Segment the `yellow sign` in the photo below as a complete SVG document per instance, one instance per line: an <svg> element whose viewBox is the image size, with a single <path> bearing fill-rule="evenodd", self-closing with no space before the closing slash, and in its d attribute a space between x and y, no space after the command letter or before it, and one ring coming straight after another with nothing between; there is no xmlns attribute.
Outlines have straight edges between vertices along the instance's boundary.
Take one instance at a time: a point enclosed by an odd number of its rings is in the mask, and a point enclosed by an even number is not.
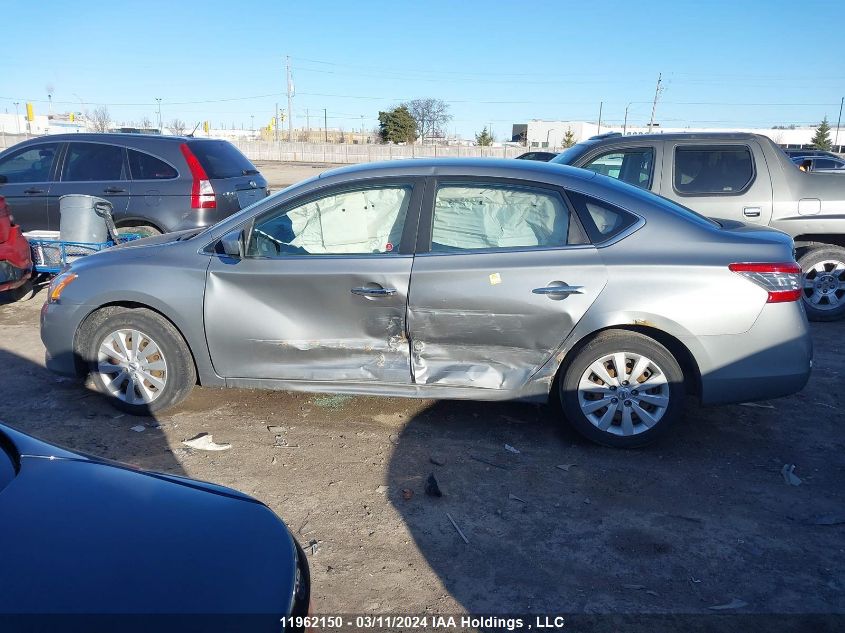
<svg viewBox="0 0 845 633"><path fill-rule="evenodd" d="M26 120L31 122L34 121L34 113L33 106L31 102L27 102L26 105Z"/></svg>
<svg viewBox="0 0 845 633"><path fill-rule="evenodd" d="M206 134L208 134L210 130L210 125L208 121L204 121L203 125L203 129Z"/></svg>

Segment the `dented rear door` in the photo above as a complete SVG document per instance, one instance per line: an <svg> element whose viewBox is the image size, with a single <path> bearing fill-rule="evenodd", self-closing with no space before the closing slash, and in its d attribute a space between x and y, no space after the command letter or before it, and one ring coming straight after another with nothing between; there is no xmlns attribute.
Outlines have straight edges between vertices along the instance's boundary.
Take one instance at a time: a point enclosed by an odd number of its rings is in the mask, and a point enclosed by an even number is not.
<svg viewBox="0 0 845 633"><path fill-rule="evenodd" d="M553 187L516 185L509 190L496 189L495 183L441 180L431 186L420 224L418 251L412 272L408 322L412 348L412 373L417 384L500 390L518 390L549 360L600 293L606 282L606 270L595 247L586 243L564 199ZM563 212L571 217L552 221ZM434 192L446 192L440 200ZM427 211L434 209L434 221ZM438 208L443 220L438 222Z"/></svg>
<svg viewBox="0 0 845 633"><path fill-rule="evenodd" d="M406 312L413 248L423 181L357 183L350 187L336 188L290 202L255 220L245 257L237 259L215 254L208 269L205 302L205 328L215 371L227 378L284 379L305 381L410 383L409 343L406 334Z"/></svg>

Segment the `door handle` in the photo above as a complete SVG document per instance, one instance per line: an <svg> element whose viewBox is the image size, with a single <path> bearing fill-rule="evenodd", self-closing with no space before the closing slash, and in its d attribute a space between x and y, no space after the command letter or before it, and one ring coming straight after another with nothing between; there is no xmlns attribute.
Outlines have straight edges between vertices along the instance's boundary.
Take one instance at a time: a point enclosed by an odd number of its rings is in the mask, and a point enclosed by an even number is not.
<svg viewBox="0 0 845 633"><path fill-rule="evenodd" d="M545 295L582 294L582 286L558 285L560 286L550 286L532 289L533 294Z"/></svg>
<svg viewBox="0 0 845 633"><path fill-rule="evenodd" d="M756 218L761 216L761 207L743 207L743 213L745 217Z"/></svg>
<svg viewBox="0 0 845 633"><path fill-rule="evenodd" d="M397 290L393 288L371 287L358 287L350 289L353 294L363 296L372 296L376 297L387 296L391 296L396 294Z"/></svg>
<svg viewBox="0 0 845 633"><path fill-rule="evenodd" d="M111 194L124 193L126 190L122 188L114 187L109 187L103 190L104 193Z"/></svg>
<svg viewBox="0 0 845 633"><path fill-rule="evenodd" d="M24 191L25 194L41 194L45 193L45 190L41 189L34 188L30 188Z"/></svg>

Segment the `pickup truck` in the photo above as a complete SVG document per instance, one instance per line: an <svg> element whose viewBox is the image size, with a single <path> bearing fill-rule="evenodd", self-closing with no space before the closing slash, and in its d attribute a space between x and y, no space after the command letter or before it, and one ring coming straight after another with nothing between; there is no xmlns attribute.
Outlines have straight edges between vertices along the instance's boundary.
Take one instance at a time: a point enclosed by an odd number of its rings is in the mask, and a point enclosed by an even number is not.
<svg viewBox="0 0 845 633"><path fill-rule="evenodd" d="M845 318L845 176L839 174L801 171L771 139L761 135L746 133L676 133L623 136L617 132L593 137L566 150L550 161L587 169L651 191L714 219L765 225L786 233L794 239L797 260L802 269L803 296L808 318L819 321L830 321Z"/></svg>

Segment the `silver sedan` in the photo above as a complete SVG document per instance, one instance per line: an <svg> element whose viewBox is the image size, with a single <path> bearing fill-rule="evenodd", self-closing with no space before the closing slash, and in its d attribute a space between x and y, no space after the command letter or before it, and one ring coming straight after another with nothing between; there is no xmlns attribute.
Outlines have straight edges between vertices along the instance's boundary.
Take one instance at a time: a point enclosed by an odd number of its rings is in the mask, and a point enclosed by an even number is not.
<svg viewBox="0 0 845 633"><path fill-rule="evenodd" d="M125 412L144 414L176 406L197 385L452 399L553 401L561 404L563 418L594 442L629 448L650 442L679 419L687 393L711 404L778 397L802 390L810 373L812 352L791 238L765 227L713 221L648 192L588 171L528 161L418 160L356 166L330 171L280 192L205 230L153 237L80 259L53 281L41 320L49 367L62 373L91 374L97 387Z"/></svg>

